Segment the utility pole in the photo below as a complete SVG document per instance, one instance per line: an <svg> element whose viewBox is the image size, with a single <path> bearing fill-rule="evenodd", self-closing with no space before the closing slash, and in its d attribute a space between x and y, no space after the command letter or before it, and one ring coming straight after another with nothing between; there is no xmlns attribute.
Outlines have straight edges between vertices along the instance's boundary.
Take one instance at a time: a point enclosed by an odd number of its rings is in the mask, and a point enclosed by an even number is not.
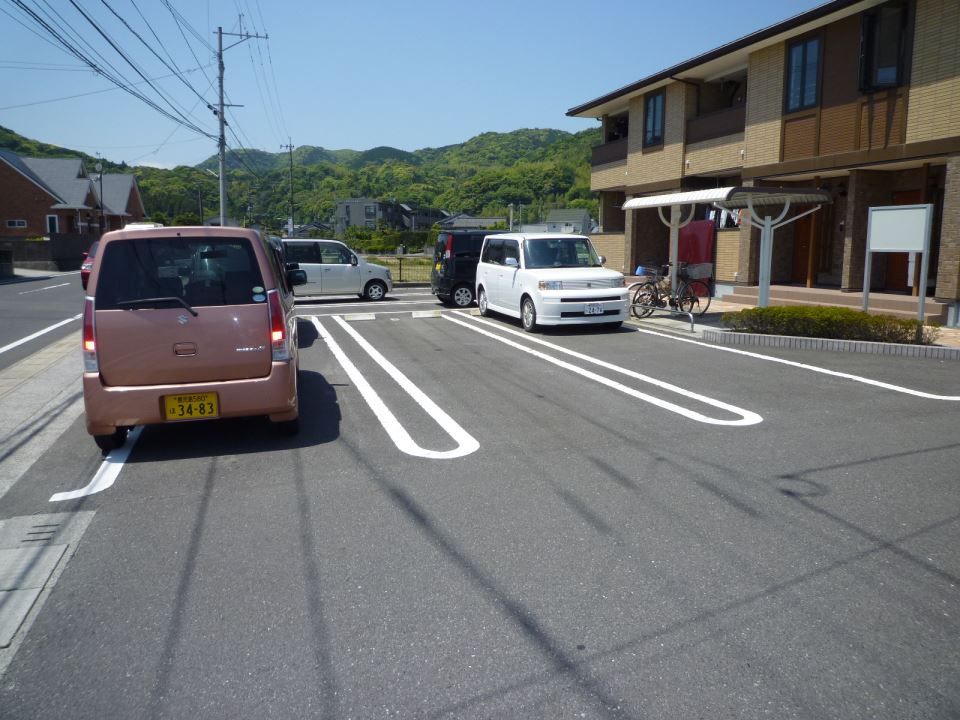
<svg viewBox="0 0 960 720"><path fill-rule="evenodd" d="M286 148L289 152L289 188L290 196L289 200L290 208L288 224L288 237L293 237L294 219L293 179L293 157L292 153L293 147L291 139L288 136L288 144L279 146L283 149Z"/></svg>
<svg viewBox="0 0 960 720"><path fill-rule="evenodd" d="M238 37L237 41L225 49L229 49L249 39L255 38L260 39L268 39L268 35L253 34L242 32L241 24L241 33L224 32L219 25L217 31L218 42L217 49L219 98L218 109L213 112L218 115L219 126L218 149L219 179L220 211L220 226L224 228L226 221L226 210L227 206L226 189L225 154L226 149L225 130L226 125L224 111L225 107L242 107L238 105L224 105L224 80L223 35Z"/></svg>

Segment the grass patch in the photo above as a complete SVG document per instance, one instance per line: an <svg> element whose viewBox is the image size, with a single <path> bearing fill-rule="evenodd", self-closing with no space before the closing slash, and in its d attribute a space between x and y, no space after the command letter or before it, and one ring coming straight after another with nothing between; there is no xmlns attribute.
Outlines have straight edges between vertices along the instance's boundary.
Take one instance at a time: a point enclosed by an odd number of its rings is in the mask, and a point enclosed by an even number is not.
<svg viewBox="0 0 960 720"><path fill-rule="evenodd" d="M723 325L731 330L750 333L873 342L929 345L934 343L939 335L939 327L922 324L918 320L901 318L890 315L873 315L849 308L821 306L783 306L778 307L754 308L724 313L721 320Z"/></svg>

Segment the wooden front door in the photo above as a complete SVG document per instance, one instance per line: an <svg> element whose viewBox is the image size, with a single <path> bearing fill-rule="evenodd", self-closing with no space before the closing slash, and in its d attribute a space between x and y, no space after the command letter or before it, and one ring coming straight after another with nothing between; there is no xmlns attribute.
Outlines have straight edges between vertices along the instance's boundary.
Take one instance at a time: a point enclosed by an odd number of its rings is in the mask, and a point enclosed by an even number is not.
<svg viewBox="0 0 960 720"><path fill-rule="evenodd" d="M793 260L791 276L791 282L798 284L807 284L810 271L809 264L811 260L810 251L811 243L813 239L812 234L814 227L813 215L807 215L794 222ZM812 277L815 279L815 268Z"/></svg>
<svg viewBox="0 0 960 720"><path fill-rule="evenodd" d="M913 283L908 275L909 263L909 253L886 253L887 259L884 290L901 292L909 290ZM921 190L913 190L909 191L902 191L893 193L893 205L906 205L919 204L923 202L923 194Z"/></svg>

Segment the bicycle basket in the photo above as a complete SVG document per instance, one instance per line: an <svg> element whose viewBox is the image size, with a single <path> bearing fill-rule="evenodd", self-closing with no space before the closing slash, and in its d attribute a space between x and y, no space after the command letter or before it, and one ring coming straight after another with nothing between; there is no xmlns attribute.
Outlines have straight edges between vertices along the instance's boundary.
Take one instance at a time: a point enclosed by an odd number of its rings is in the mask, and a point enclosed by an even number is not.
<svg viewBox="0 0 960 720"><path fill-rule="evenodd" d="M657 265L653 263L637 265L635 272L636 276L654 279L659 276Z"/></svg>

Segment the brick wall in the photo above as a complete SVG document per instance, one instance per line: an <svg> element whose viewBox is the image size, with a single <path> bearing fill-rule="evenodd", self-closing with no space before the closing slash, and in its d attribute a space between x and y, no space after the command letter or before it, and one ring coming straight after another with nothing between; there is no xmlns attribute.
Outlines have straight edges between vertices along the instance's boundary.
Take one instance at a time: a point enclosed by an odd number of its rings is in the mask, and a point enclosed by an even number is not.
<svg viewBox="0 0 960 720"><path fill-rule="evenodd" d="M935 294L938 299L960 300L960 156L954 156L948 159L945 184L937 277L937 285Z"/></svg>
<svg viewBox="0 0 960 720"><path fill-rule="evenodd" d="M66 231L68 214L59 214L49 208L58 201L4 162L0 162L0 188L4 188L0 195L0 237L34 237L48 235L46 220L47 214L58 214L61 231ZM7 228L7 220L27 220L27 228Z"/></svg>
<svg viewBox="0 0 960 720"><path fill-rule="evenodd" d="M632 234L626 235L630 240L627 267L632 271L638 264L655 263L665 263L669 258L669 230L660 219L656 209L643 209L627 211L632 221Z"/></svg>
<svg viewBox="0 0 960 720"><path fill-rule="evenodd" d="M643 149L643 98L638 98L631 101L630 110L628 149L627 185L640 185L648 183L679 179L683 174L683 150L686 124L687 102L686 97L688 90L691 94L695 90L677 82L666 86L664 116L664 145L655 149Z"/></svg>
<svg viewBox="0 0 960 720"><path fill-rule="evenodd" d="M781 149L781 114L783 103L783 82L785 55L785 45L781 43L750 54L748 75L749 89L747 99L745 142L745 164L749 166L772 164L780 161Z"/></svg>
<svg viewBox="0 0 960 720"><path fill-rule="evenodd" d="M957 37L960 32L960 3L955 0L917 0L914 42L906 139L908 143L960 135L958 127L958 109L960 105L960 42Z"/></svg>
<svg viewBox="0 0 960 720"><path fill-rule="evenodd" d="M891 173L874 171L852 170L849 177L844 240L843 264L841 278L841 288L849 290L861 290L863 286L869 207L891 204L892 184ZM886 261L882 253L874 253L870 284L874 287L882 287L885 279Z"/></svg>
<svg viewBox="0 0 960 720"><path fill-rule="evenodd" d="M741 280L739 276L740 229L722 230L717 232L716 245L716 255L715 280L723 282L735 282Z"/></svg>
<svg viewBox="0 0 960 720"><path fill-rule="evenodd" d="M626 251L625 235L622 233L599 233L590 235L591 241L598 253L606 257L605 267L611 269L623 272L627 271L625 263Z"/></svg>
<svg viewBox="0 0 960 720"><path fill-rule="evenodd" d="M741 151L744 147L744 133L740 133L687 145L685 160L685 174L694 175L724 170L734 170L742 167Z"/></svg>
<svg viewBox="0 0 960 720"><path fill-rule="evenodd" d="M622 160L614 163L608 163L594 167L591 172L591 190L596 191L615 189L621 189L624 187L627 174L627 160Z"/></svg>

